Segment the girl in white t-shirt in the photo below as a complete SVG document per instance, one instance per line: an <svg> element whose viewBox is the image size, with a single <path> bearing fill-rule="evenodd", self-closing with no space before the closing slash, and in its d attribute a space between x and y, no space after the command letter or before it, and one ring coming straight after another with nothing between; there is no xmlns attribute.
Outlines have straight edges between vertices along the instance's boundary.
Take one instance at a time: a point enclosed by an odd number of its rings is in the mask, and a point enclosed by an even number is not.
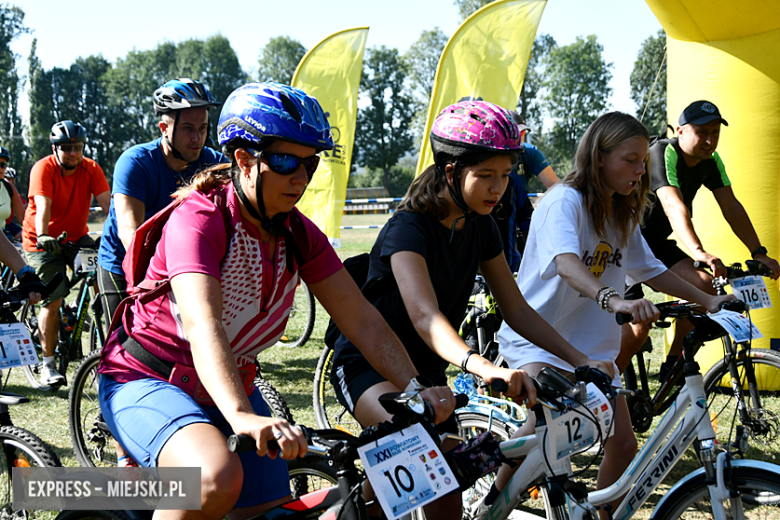
<svg viewBox="0 0 780 520"><path fill-rule="evenodd" d="M642 123L629 115L614 111L601 116L588 129L578 145L573 170L545 196L533 214L528 241L518 275L517 282L528 303L568 341L591 359L614 362L619 352L621 330L612 313L619 312L633 315L636 323L649 324L659 318L658 311L650 300L623 300L622 295L626 283L646 282L657 290L699 303L712 311L734 296L715 297L698 290L667 269L653 255L642 236L639 227L650 188L650 179L647 172L649 133ZM605 453L597 481L598 489L610 485L621 475L636 453L637 443L632 429L625 397L618 397L615 419L615 435L605 444ZM534 345L503 324L498 336L502 354L513 368L520 368L535 376L548 365L569 376L574 368L561 359ZM504 466L485 502L490 505L514 471ZM533 434L535 419L532 412L525 425L517 431L516 436ZM618 373L613 386L621 387Z"/></svg>

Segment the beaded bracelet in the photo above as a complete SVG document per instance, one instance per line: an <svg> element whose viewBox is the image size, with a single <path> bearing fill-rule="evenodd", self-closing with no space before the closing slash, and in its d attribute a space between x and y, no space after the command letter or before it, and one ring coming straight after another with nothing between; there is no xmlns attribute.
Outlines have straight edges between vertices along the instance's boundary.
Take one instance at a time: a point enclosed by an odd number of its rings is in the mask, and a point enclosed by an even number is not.
<svg viewBox="0 0 780 520"><path fill-rule="evenodd" d="M599 295L599 301L598 303L602 310L605 310L611 313L615 312L608 306L608 301L611 297L615 296L619 296L619 293L613 288L610 288Z"/></svg>

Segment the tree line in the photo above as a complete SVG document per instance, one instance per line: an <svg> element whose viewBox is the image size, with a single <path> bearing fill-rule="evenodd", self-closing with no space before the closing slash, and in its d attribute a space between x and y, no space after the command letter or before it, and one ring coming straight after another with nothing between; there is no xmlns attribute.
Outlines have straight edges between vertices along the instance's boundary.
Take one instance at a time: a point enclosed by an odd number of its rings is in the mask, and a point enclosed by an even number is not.
<svg viewBox="0 0 780 520"><path fill-rule="evenodd" d="M160 137L152 107L152 92L170 78L189 77L205 83L220 102L234 89L251 80L290 82L296 66L307 50L300 42L287 36L274 37L259 52L257 73L252 77L241 67L228 39L220 35L174 43L165 42L150 50L133 50L113 63L98 55L78 58L69 68L44 69L37 56L34 39L27 60L28 76L20 72L21 57L11 52L10 43L30 30L24 25L24 12L18 7L0 4L0 73L0 99L0 145L9 149L13 165L21 176L16 185L26 192L28 173L35 161L51 153L48 137L52 123L66 119L82 122L88 132L85 154L100 163L110 180L114 164L121 153L130 146ZM350 187L385 186L393 196L401 196L413 178L438 60L449 36L437 28L423 32L406 53L384 46L366 49L361 86ZM567 173L579 138L591 122L609 108L611 65L603 59L603 48L594 35L578 37L574 43L560 47L551 36L543 34L535 39L517 109L532 129L531 139L543 152L559 175ZM666 127L666 106L665 33L661 32L646 39L639 51L631 78L631 96L637 112L654 135ZM463 19L490 0L455 0L455 5ZM29 86L30 120L24 125L19 110L19 100ZM216 142L216 116L220 106L212 114L211 138Z"/></svg>

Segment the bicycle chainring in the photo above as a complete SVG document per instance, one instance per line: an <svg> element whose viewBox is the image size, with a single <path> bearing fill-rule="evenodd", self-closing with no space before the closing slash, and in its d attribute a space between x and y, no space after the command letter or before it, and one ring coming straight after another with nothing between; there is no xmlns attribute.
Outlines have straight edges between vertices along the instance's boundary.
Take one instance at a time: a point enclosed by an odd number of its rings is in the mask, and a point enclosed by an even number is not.
<svg viewBox="0 0 780 520"><path fill-rule="evenodd" d="M653 417L652 404L644 395L638 393L627 398L627 402L633 428L636 433L643 433L647 431L652 424Z"/></svg>

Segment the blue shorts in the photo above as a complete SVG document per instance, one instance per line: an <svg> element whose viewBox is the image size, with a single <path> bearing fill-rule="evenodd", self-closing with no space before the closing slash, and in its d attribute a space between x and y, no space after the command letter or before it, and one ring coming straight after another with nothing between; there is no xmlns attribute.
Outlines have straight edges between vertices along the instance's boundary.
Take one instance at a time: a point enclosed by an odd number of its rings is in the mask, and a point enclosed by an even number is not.
<svg viewBox="0 0 780 520"><path fill-rule="evenodd" d="M234 432L217 407L201 406L182 390L168 382L153 378L142 379L125 383L118 383L113 378L100 374L99 400L104 420L115 437L128 453L143 467L155 466L161 450L172 435L185 426L195 423L208 423L218 428L226 437ZM244 483L236 507L246 507L267 503L290 494L289 479L286 462L280 458L259 457L256 452L239 452L244 475ZM259 391L255 389L249 399L256 414L270 418L270 412Z"/></svg>

